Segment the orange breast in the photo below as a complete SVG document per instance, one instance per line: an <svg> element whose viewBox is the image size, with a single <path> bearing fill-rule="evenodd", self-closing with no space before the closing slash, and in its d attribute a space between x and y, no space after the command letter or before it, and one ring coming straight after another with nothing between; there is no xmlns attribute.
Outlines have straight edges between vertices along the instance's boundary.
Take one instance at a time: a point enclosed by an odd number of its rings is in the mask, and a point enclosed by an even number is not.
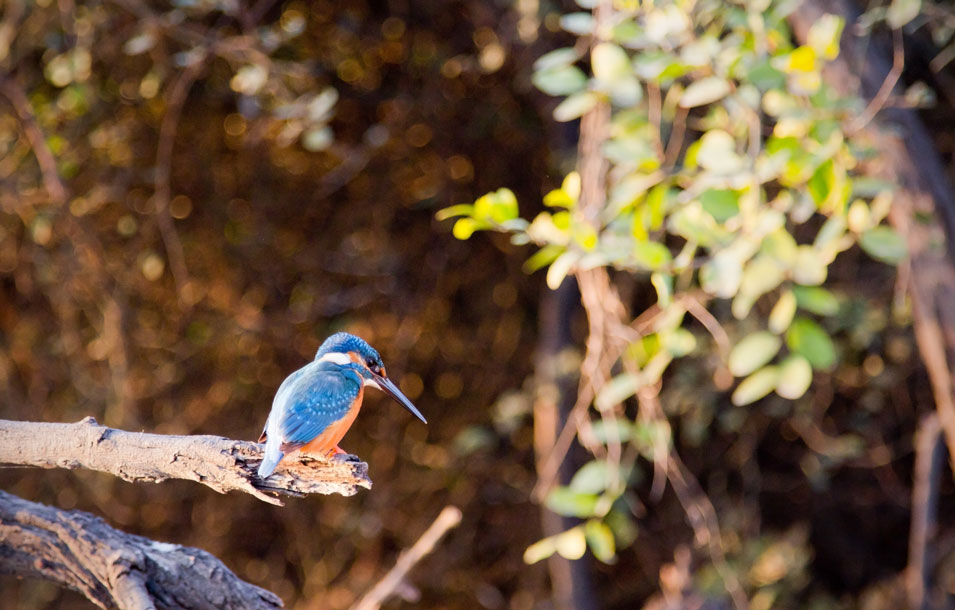
<svg viewBox="0 0 955 610"><path fill-rule="evenodd" d="M359 413L363 397L363 393L364 387L362 386L359 391L358 395L352 406L343 418L331 424L321 433L314 439L299 449L303 452L327 456L333 453L335 448L340 442L345 435Z"/></svg>

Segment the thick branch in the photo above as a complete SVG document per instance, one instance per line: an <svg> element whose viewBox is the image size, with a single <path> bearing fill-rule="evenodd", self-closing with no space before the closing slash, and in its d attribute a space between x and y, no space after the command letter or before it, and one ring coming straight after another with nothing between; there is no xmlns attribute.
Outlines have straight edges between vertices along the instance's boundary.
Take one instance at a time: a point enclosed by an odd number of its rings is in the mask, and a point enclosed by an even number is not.
<svg viewBox="0 0 955 610"><path fill-rule="evenodd" d="M320 460L304 454L293 454L284 459L275 473L263 482L255 473L264 452L259 444L213 436L177 436L127 432L99 425L92 417L71 424L0 421L0 466L28 466L46 468L84 468L106 472L132 482L159 482L169 479L185 479L199 482L221 493L232 491L246 492L268 503L282 505L280 500L266 492L297 496L309 494L329 494L354 495L359 487L370 488L371 482L367 475L367 464L356 460Z"/></svg>
<svg viewBox="0 0 955 610"><path fill-rule="evenodd" d="M28 501L0 491L0 573L52 581L81 593L99 607L143 610L215 608L233 610L282 608L282 601L272 593L241 580L216 558L203 550L155 541L122 532L107 525L102 519L81 511L66 511Z"/></svg>

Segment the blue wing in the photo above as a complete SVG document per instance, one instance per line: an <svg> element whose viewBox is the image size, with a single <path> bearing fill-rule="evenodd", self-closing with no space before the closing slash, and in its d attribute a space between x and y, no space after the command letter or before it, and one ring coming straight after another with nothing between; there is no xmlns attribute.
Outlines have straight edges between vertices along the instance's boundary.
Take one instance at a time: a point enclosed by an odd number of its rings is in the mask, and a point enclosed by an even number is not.
<svg viewBox="0 0 955 610"><path fill-rule="evenodd" d="M290 387L286 405L279 426L282 440L281 451L286 453L301 447L313 440L329 426L346 415L361 389L361 380L356 372L342 369L333 363L319 362L310 365L303 370L303 374L293 381Z"/></svg>

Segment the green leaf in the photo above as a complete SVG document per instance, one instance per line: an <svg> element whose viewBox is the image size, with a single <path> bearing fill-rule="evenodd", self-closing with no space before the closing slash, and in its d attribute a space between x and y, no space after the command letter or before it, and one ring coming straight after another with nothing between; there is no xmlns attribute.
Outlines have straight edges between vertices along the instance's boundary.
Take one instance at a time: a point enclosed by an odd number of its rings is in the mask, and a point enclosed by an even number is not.
<svg viewBox="0 0 955 610"><path fill-rule="evenodd" d="M839 301L836 296L824 288L816 287L794 286L793 290L798 306L803 309L822 316L831 316L838 312L839 308Z"/></svg>
<svg viewBox="0 0 955 610"><path fill-rule="evenodd" d="M543 71L560 67L568 66L576 62L580 57L579 53L573 48L559 48L544 54L535 61L533 67L535 71Z"/></svg>
<svg viewBox="0 0 955 610"><path fill-rule="evenodd" d="M615 542L613 534L609 527L601 521L596 519L592 519L587 521L584 527L585 535L588 544L592 552L597 559L605 563L612 563L615 559Z"/></svg>
<svg viewBox="0 0 955 610"><path fill-rule="evenodd" d="M826 331L814 321L807 318L797 318L790 326L786 334L786 343L790 350L805 357L815 369L823 370L828 369L836 363L836 352L834 344Z"/></svg>
<svg viewBox="0 0 955 610"><path fill-rule="evenodd" d="M731 396L732 403L737 406L742 406L756 401L764 397L775 389L779 375L779 371L777 366L766 366L752 374L741 382Z"/></svg>
<svg viewBox="0 0 955 610"><path fill-rule="evenodd" d="M728 360L728 367L731 373L737 377L746 376L772 360L778 352L782 344L781 338L767 331L757 331L747 336L734 346L730 353Z"/></svg>
<svg viewBox="0 0 955 610"><path fill-rule="evenodd" d="M775 333L781 334L788 329L794 317L797 307L797 301L792 291L788 290L782 293L770 313L768 324L770 330Z"/></svg>
<svg viewBox="0 0 955 610"><path fill-rule="evenodd" d="M476 220L490 220L499 224L516 218L519 214L517 199L513 192L507 188L501 188L484 195L475 201L473 215Z"/></svg>
<svg viewBox="0 0 955 610"><path fill-rule="evenodd" d="M810 363L804 356L797 354L790 354L781 364L779 368L779 376L775 391L781 397L792 400L799 399L808 389L812 380L812 369Z"/></svg>
<svg viewBox="0 0 955 610"><path fill-rule="evenodd" d="M887 226L879 226L862 233L859 242L863 250L874 259L890 264L897 264L907 256L908 252L904 239L893 229Z"/></svg>
<svg viewBox="0 0 955 610"><path fill-rule="evenodd" d="M886 12L886 20L889 26L893 28L900 28L908 23L913 19L918 16L921 10L921 0L892 0Z"/></svg>
<svg viewBox="0 0 955 610"><path fill-rule="evenodd" d="M437 212L435 216L438 221L442 221L448 219L459 216L470 216L474 213L474 208L473 204L457 204L443 209Z"/></svg>
<svg viewBox="0 0 955 610"><path fill-rule="evenodd" d="M574 66L562 66L536 72L532 77L533 84L543 92L553 96L568 95L582 90L586 86L587 77L580 69Z"/></svg>
<svg viewBox="0 0 955 610"><path fill-rule="evenodd" d="M668 353L675 358L683 357L693 351L697 344L696 337L689 331L682 327L673 330L672 332L663 333L661 340L664 348Z"/></svg>
<svg viewBox="0 0 955 610"><path fill-rule="evenodd" d="M608 487L611 481L609 466L606 460L592 460L584 465L574 474L569 485L570 489L578 493L591 494L599 494L605 491Z"/></svg>
<svg viewBox="0 0 955 610"><path fill-rule="evenodd" d="M552 511L563 516L586 517L593 516L598 500L598 495L591 493L582 493L565 486L557 486L550 492L545 500L545 506Z"/></svg>
<svg viewBox="0 0 955 610"><path fill-rule="evenodd" d="M550 244L544 246L525 261L523 268L526 273L531 273L552 263L558 256L564 252L565 248L559 245Z"/></svg>
<svg viewBox="0 0 955 610"><path fill-rule="evenodd" d="M613 378L601 387L594 401L595 407L600 411L604 411L613 407L619 404L634 394L642 385L642 380L638 375L631 373L622 373Z"/></svg>
<svg viewBox="0 0 955 610"><path fill-rule="evenodd" d="M553 111L553 117L555 121L562 122L567 122L579 118L588 112L596 105L598 98L596 94L590 91L580 91L570 95L559 104Z"/></svg>
<svg viewBox="0 0 955 610"><path fill-rule="evenodd" d="M691 108L711 103L723 98L733 89L727 80L714 76L709 76L693 82L687 87L680 98L679 105L685 108Z"/></svg>
<svg viewBox="0 0 955 610"><path fill-rule="evenodd" d="M652 271L657 270L669 264L672 260L672 256L668 248L660 243L652 241L636 241L634 244L634 250L633 254L635 262L642 267Z"/></svg>
<svg viewBox="0 0 955 610"><path fill-rule="evenodd" d="M710 213L718 223L723 223L739 214L739 202L740 194L738 191L726 189L708 189L701 194L700 199L703 209Z"/></svg>

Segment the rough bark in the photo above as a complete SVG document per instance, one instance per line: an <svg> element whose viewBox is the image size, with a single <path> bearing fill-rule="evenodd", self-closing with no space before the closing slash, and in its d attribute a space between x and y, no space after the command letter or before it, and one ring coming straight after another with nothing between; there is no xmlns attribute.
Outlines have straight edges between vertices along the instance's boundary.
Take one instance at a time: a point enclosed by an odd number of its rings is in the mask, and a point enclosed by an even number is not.
<svg viewBox="0 0 955 610"><path fill-rule="evenodd" d="M203 550L155 541L116 530L94 515L80 511L66 511L27 501L0 490L0 573L48 580L81 593L100 608L194 610L204 609L251 610L282 608L283 604L280 598L270 592L241 580L216 558Z"/></svg>
<svg viewBox="0 0 955 610"><path fill-rule="evenodd" d="M936 407L949 451L949 459L955 466L955 387L952 382L955 371L955 266L952 261L955 250L955 194L930 133L914 110L902 108L886 108L867 129L867 134L880 159L879 176L896 182L900 187L895 194L889 220L906 240L910 256L907 287L912 298L915 333L920 352L932 384ZM892 65L892 52L879 40L871 37L859 38L852 34L859 13L855 6L845 0L806 0L790 19L797 38L804 41L812 24L825 13L838 14L846 20L840 55L830 66L824 75L828 83L839 92L859 93L867 102L875 99ZM851 91L856 83L858 91Z"/></svg>
<svg viewBox="0 0 955 610"><path fill-rule="evenodd" d="M93 418L88 417L76 423L43 423L0 420L0 467L83 468L106 472L131 482L159 482L169 479L184 479L199 482L219 492L242 491L271 504L283 504L274 494L301 496L309 494L329 494L354 495L359 487L370 488L371 482L367 474L367 464L349 455L348 459L320 460L304 454L294 454L284 458L276 472L264 481L255 473L263 454L262 446L254 442L233 440L215 436L178 436L128 432L99 425Z"/></svg>

